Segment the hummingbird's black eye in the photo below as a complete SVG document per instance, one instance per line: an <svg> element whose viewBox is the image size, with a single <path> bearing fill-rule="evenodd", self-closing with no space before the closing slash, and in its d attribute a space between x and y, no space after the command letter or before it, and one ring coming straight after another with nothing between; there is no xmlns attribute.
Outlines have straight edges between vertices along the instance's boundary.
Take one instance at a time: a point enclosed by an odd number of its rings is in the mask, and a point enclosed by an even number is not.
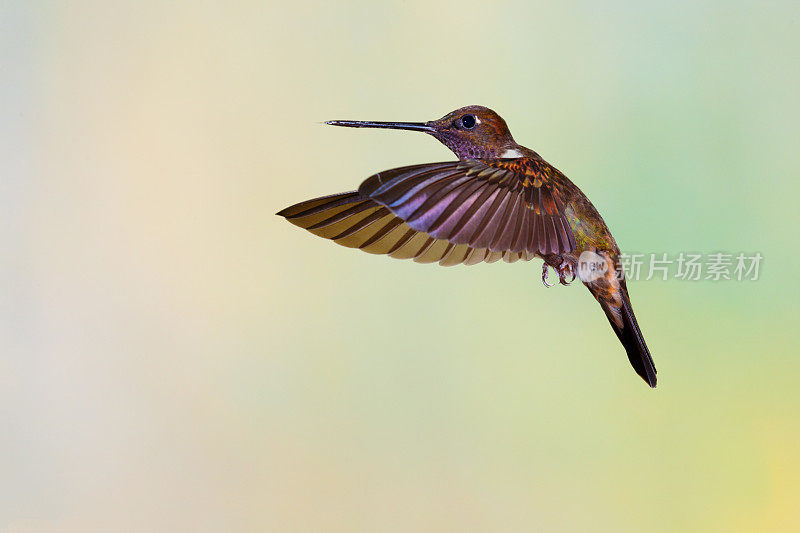
<svg viewBox="0 0 800 533"><path fill-rule="evenodd" d="M462 126L466 129L471 129L475 126L476 122L476 117L473 115L464 115L461 119Z"/></svg>

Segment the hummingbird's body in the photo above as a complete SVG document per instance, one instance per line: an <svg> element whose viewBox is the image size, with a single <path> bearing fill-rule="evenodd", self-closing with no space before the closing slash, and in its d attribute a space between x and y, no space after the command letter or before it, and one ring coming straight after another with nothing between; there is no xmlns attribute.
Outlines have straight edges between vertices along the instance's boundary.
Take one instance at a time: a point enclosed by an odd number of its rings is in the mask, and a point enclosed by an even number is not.
<svg viewBox="0 0 800 533"><path fill-rule="evenodd" d="M633 313L619 262L620 251L605 222L585 195L565 176L533 151L516 143L502 118L484 106L469 106L455 111L438 120L425 123L396 123L332 121L327 124L352 127L369 127L423 131L437 138L458 156L458 161L409 166L377 173L363 182L358 190L302 202L277 213L297 225L342 245L397 258L412 258L418 262L438 262L443 265L474 264L481 262L529 260L540 256L544 261L542 279L547 285L547 267L554 268L565 285L575 278L581 254L588 253L594 262L605 263L582 280L601 305L635 369L654 388L656 384L656 370Z"/></svg>

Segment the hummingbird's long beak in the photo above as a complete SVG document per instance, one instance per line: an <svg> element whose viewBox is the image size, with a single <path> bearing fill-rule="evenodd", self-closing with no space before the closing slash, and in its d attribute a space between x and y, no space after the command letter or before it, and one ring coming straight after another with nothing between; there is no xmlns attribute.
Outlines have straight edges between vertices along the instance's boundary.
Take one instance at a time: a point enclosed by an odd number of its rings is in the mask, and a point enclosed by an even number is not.
<svg viewBox="0 0 800 533"><path fill-rule="evenodd" d="M416 122L383 122L361 121L337 120L325 121L325 124L344 127L367 128L397 129L406 130L428 132L434 132L434 128L426 123Z"/></svg>

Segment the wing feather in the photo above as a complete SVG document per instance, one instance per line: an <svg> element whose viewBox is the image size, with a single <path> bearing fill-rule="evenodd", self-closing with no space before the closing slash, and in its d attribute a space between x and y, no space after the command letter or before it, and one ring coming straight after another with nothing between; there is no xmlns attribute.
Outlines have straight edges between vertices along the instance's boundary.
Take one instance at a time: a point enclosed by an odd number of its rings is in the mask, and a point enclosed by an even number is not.
<svg viewBox="0 0 800 533"><path fill-rule="evenodd" d="M554 178L556 171L542 162L523 158L512 160L477 161L461 161L431 164L427 168L419 165L376 174L365 181L359 189L360 194L385 206L415 229L457 244L467 244L473 247L551 254L572 251L575 247L575 240L564 214L564 208Z"/></svg>
<svg viewBox="0 0 800 533"><path fill-rule="evenodd" d="M558 181L558 172L542 162L521 158L512 160L460 161L409 166L377 173L363 182L358 190L314 199L289 207L278 213L294 224L344 246L359 248L367 252L422 262L438 262L445 266L483 262L529 260L538 255L564 253L576 249L575 237L565 214L561 188L565 180Z"/></svg>

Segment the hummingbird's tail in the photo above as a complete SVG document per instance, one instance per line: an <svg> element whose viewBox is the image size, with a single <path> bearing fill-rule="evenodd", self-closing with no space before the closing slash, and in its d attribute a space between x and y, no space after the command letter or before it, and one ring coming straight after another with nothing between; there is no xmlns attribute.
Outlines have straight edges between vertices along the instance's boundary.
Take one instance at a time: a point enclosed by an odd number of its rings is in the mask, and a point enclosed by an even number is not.
<svg viewBox="0 0 800 533"><path fill-rule="evenodd" d="M597 280L586 284L605 312L610 324L626 351L631 364L635 370L652 388L656 387L657 382L655 365L633 312L624 279L620 280L614 278Z"/></svg>

